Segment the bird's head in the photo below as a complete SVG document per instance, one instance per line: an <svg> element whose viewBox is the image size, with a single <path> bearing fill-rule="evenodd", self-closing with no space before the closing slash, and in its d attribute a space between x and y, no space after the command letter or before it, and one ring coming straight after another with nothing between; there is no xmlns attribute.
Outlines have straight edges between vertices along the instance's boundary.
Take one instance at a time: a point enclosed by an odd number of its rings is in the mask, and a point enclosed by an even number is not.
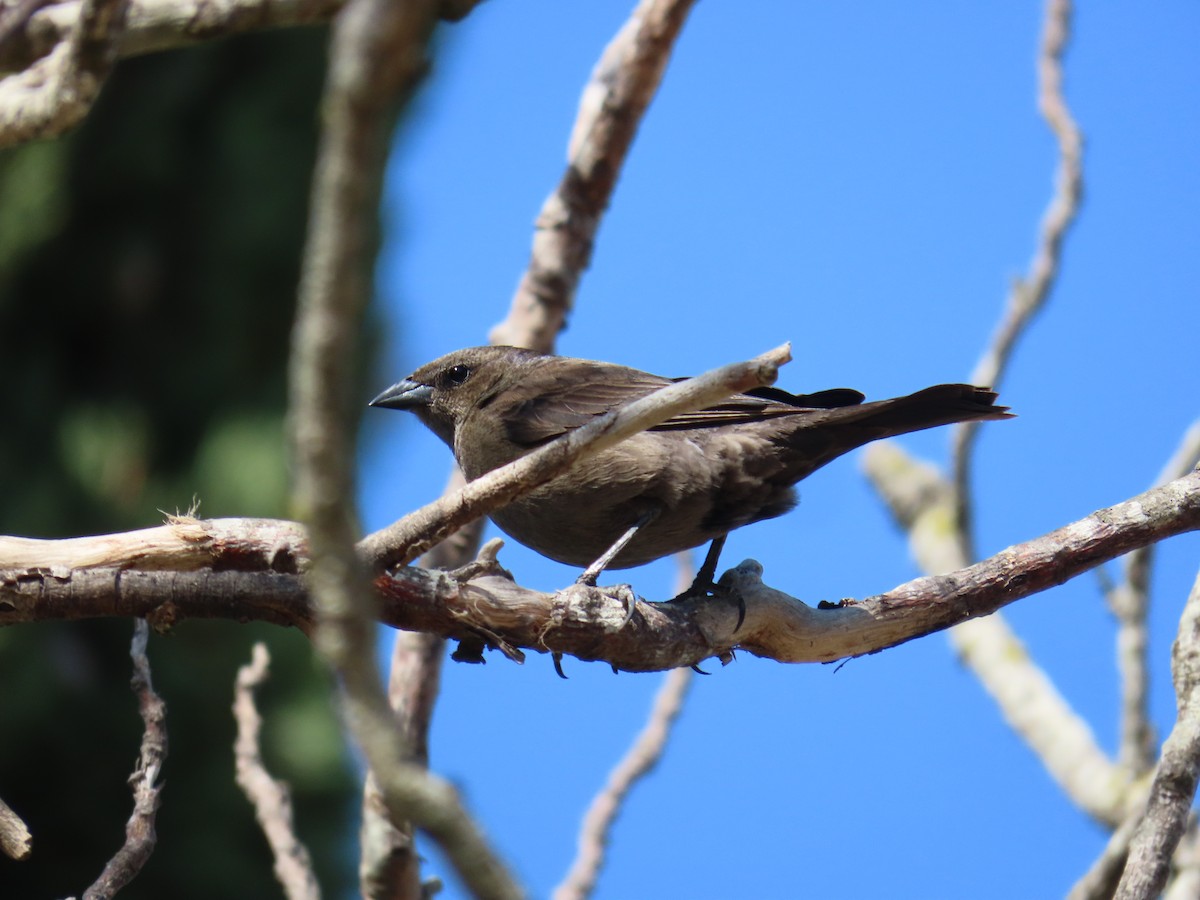
<svg viewBox="0 0 1200 900"><path fill-rule="evenodd" d="M472 413L485 409L496 395L515 379L523 361L541 356L530 351L504 346L496 347L486 346L457 350L424 365L371 400L369 406L412 411L436 434L454 450L456 431Z"/></svg>

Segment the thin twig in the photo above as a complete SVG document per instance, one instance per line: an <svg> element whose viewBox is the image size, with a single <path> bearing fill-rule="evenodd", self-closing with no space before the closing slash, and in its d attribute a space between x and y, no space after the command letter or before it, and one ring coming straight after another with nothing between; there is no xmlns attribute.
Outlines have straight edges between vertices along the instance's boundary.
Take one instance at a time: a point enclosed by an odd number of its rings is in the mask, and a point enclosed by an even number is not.
<svg viewBox="0 0 1200 900"><path fill-rule="evenodd" d="M407 753L406 762L423 769L429 767L428 735L440 684L440 673L444 650L444 638L437 635L402 631L397 633L392 655L388 691L388 698ZM423 897L420 859L415 846L413 825L408 821L396 823L389 818L379 785L373 774L369 774L364 790L363 821L361 829L360 886L364 897L392 900Z"/></svg>
<svg viewBox="0 0 1200 900"><path fill-rule="evenodd" d="M992 696L1015 733L1025 740L1074 803L1113 829L1122 823L1131 811L1135 773L1114 764L1100 746L1089 726L1072 708L1000 615L966 622L949 632L953 647ZM953 514L953 488L934 468L914 463L891 441L870 446L864 456L868 476L909 537L911 550L924 571L935 574L963 568L967 563L960 544L945 526Z"/></svg>
<svg viewBox="0 0 1200 900"><path fill-rule="evenodd" d="M697 377L674 383L598 418L527 455L466 484L457 495L435 501L359 541L359 551L378 571L409 562L467 521L478 518L553 479L581 461L679 413L699 409L754 387L772 384L777 377L778 367L791 359L788 343L746 362L730 364Z"/></svg>
<svg viewBox="0 0 1200 900"><path fill-rule="evenodd" d="M1072 0L1048 0L1038 61L1039 85L1039 108L1058 141L1060 157L1055 179L1055 191L1042 220L1039 242L1026 275L1012 286L1004 316L971 377L971 383L999 387L1012 351L1036 314L1045 304L1056 281L1061 263L1062 243L1078 212L1083 189L1082 172L1082 137L1064 98L1062 60L1070 34ZM955 427L953 434L953 466L957 500L956 518L966 559L975 559L970 485L973 460L972 449L979 430L978 423L964 423Z"/></svg>
<svg viewBox="0 0 1200 900"><path fill-rule="evenodd" d="M624 27L607 47L584 90L568 150L567 166L559 185L545 202L537 218L530 262L515 294L508 319L494 328L489 339L496 344L515 344L546 350L559 332L572 305L581 274L589 264L599 223L612 195L625 158L644 113L653 98L664 73L672 46L695 0L642 0Z"/></svg>
<svg viewBox="0 0 1200 900"><path fill-rule="evenodd" d="M166 705L153 689L146 651L149 629L144 618L135 622L131 651L134 672L131 682L137 701L144 728L137 768L129 779L134 796L134 810L127 824L125 843L109 862L99 877L83 894L84 900L107 900L132 881L141 870L153 851L156 842L155 819L160 799L161 786L157 782L167 755Z"/></svg>
<svg viewBox="0 0 1200 900"><path fill-rule="evenodd" d="M258 822L272 850L275 874L289 900L319 900L320 891L307 849L295 833L291 795L287 784L272 777L264 764L261 748L262 720L255 703L255 693L268 677L270 658L266 645L258 641L253 648L251 661L239 669L235 684L233 713L237 726L237 735L234 746L236 782L252 805Z"/></svg>
<svg viewBox="0 0 1200 900"><path fill-rule="evenodd" d="M654 699L647 723L610 774L605 788L593 799L581 827L576 858L565 878L553 894L555 900L581 900L591 895L603 864L611 830L626 797L633 787L655 767L660 760L675 721L681 711L693 678L691 668L676 668L667 673Z"/></svg>
<svg viewBox="0 0 1200 900"><path fill-rule="evenodd" d="M1116 643L1121 689L1121 713L1118 761L1136 774L1143 774L1153 768L1157 754L1157 742L1147 706L1149 690L1149 674L1147 616L1149 601L1149 584L1153 553L1153 544L1133 552L1123 559L1123 581L1106 591L1109 605L1118 623ZM1154 482L1155 486L1180 478L1200 462L1200 421L1189 428L1172 456Z"/></svg>
<svg viewBox="0 0 1200 900"><path fill-rule="evenodd" d="M603 865L611 831L625 799L634 786L654 768L662 757L673 725L681 712L693 679L693 671L689 668L676 668L667 673L656 695L646 724L610 774L605 786L594 798L581 824L576 857L563 881L554 891L554 900L583 900L592 894ZM682 593L693 582L694 572L690 550L676 555L679 562L678 593Z"/></svg>
<svg viewBox="0 0 1200 900"><path fill-rule="evenodd" d="M1087 871L1072 887L1065 900L1111 900L1127 861L1130 841L1140 820L1143 810L1139 809L1132 814L1114 831L1101 854Z"/></svg>
<svg viewBox="0 0 1200 900"><path fill-rule="evenodd" d="M1151 786L1145 814L1131 840L1127 863L1115 896L1119 900L1130 900L1157 897L1166 885L1173 853L1183 835L1200 776L1200 577L1199 573L1184 608L1172 655L1172 667L1177 699L1177 720L1163 747L1161 757Z"/></svg>

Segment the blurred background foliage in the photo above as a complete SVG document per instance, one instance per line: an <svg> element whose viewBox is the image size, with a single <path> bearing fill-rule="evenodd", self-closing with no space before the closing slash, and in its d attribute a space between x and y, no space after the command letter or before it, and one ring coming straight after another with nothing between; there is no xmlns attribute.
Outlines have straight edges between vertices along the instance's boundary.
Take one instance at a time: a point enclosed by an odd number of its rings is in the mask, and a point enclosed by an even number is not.
<svg viewBox="0 0 1200 900"><path fill-rule="evenodd" d="M121 62L84 127L66 138L0 153L0 369L7 387L0 402L0 533L56 537L149 527L198 500L203 517L287 515L283 422L287 354L315 147L326 32L316 28L263 34ZM267 847L233 778L231 699L235 674L255 640L266 640L273 655L272 678L262 696L268 764L294 787L299 833L310 844L325 891L335 896L354 883L353 833L357 791L328 699L328 682L302 635L267 626L187 621L149 645L155 685L167 701L170 747L156 853L123 897L278 897ZM26 819L34 834L34 854L23 864L0 858L0 897L61 897L82 892L121 843L132 800L126 782L136 759L142 728L129 687L128 620L22 626L0 632L0 795Z"/></svg>

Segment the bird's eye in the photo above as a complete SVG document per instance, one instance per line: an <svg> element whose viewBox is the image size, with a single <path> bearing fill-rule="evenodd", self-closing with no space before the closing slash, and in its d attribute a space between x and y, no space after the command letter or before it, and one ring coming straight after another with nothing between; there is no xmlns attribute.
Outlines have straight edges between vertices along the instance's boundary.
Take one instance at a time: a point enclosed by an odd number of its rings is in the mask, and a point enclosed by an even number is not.
<svg viewBox="0 0 1200 900"><path fill-rule="evenodd" d="M445 386L450 387L456 387L462 385L467 379L472 371L469 366L459 364L452 367L445 372L442 379Z"/></svg>

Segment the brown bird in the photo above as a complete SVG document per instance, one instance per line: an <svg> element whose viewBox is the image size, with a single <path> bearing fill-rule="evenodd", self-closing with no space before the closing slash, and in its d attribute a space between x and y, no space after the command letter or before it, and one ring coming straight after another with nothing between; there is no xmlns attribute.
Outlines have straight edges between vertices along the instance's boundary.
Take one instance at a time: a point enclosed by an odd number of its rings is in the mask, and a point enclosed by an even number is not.
<svg viewBox="0 0 1200 900"><path fill-rule="evenodd" d="M724 537L734 529L788 512L797 502L793 485L830 461L870 441L960 421L1008 418L1007 408L993 405L997 395L986 388L945 383L899 398L866 403L860 392L844 388L797 396L775 388L758 388L702 410L676 416L607 450L492 514L493 521L510 536L550 559L587 568L579 580L591 585L604 568L632 568L681 550L713 542L693 589L711 587ZM370 406L411 410L452 449L467 479L475 479L600 416L677 380L610 363L546 355L511 347L478 347L455 351L425 365L372 400Z"/></svg>

